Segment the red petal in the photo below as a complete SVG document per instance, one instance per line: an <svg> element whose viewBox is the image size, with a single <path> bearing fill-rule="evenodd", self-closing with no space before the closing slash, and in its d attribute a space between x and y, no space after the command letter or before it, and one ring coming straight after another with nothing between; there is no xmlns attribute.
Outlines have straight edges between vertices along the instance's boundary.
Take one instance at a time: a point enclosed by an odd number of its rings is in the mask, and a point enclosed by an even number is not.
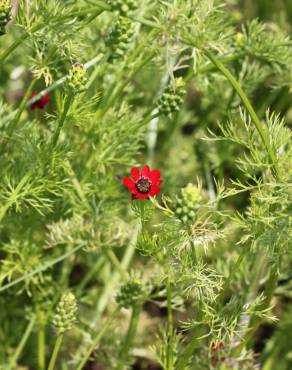
<svg viewBox="0 0 292 370"><path fill-rule="evenodd" d="M131 171L132 179L133 177L134 181L137 181L139 179L140 175L139 169L137 167L133 167Z"/></svg>
<svg viewBox="0 0 292 370"><path fill-rule="evenodd" d="M150 175L150 179L154 182L159 180L160 178L160 171L158 169L154 169L156 170L151 171Z"/></svg>
<svg viewBox="0 0 292 370"><path fill-rule="evenodd" d="M123 179L123 183L131 192L135 192L135 190L136 190L134 181L128 177L126 177Z"/></svg>
<svg viewBox="0 0 292 370"><path fill-rule="evenodd" d="M150 196L154 196L158 194L160 192L160 188L158 186L154 185L154 187L153 185L149 193Z"/></svg>
<svg viewBox="0 0 292 370"><path fill-rule="evenodd" d="M141 177L149 177L150 175L150 167L147 165L143 166L143 167L141 171Z"/></svg>
<svg viewBox="0 0 292 370"><path fill-rule="evenodd" d="M163 183L163 181L160 177L160 171L156 169L152 171L151 171L150 175L150 179L154 185L159 185Z"/></svg>
<svg viewBox="0 0 292 370"><path fill-rule="evenodd" d="M40 101L43 108L49 103L50 98L48 93L46 93L41 97Z"/></svg>
<svg viewBox="0 0 292 370"><path fill-rule="evenodd" d="M134 194L133 193L134 198L139 199L148 199L149 197L149 193L142 193L138 192Z"/></svg>

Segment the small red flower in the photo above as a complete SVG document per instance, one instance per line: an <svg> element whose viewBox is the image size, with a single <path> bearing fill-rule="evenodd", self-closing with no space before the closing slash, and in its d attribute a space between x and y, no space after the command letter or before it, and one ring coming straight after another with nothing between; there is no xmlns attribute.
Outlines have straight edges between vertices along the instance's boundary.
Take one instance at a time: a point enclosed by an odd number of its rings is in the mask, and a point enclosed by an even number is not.
<svg viewBox="0 0 292 370"><path fill-rule="evenodd" d="M132 178L126 176L123 180L123 183L128 189L132 194L132 199L148 199L149 197L157 195L160 191L159 185L163 183L163 181L160 177L160 171L156 169L151 171L149 166L145 164L140 172L137 167L133 167L131 171Z"/></svg>
<svg viewBox="0 0 292 370"><path fill-rule="evenodd" d="M31 105L31 109L33 110L39 108L37 109L42 109L49 103L50 99L49 94L47 93L45 93L42 97ZM33 92L31 95L30 99L34 98L37 94L36 92Z"/></svg>

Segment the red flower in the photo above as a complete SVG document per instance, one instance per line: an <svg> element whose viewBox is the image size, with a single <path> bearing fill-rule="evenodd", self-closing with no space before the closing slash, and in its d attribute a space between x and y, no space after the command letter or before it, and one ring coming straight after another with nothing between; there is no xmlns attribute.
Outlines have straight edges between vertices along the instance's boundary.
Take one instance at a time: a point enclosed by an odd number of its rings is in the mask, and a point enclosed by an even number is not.
<svg viewBox="0 0 292 370"><path fill-rule="evenodd" d="M145 164L140 172L137 167L133 167L131 171L132 178L126 176L123 180L123 183L129 190L132 194L132 199L148 199L149 197L157 195L160 191L159 185L163 183L163 181L160 177L160 171L156 169L151 171L149 166Z"/></svg>
<svg viewBox="0 0 292 370"><path fill-rule="evenodd" d="M50 98L48 93L45 93L40 99L36 101L32 104L31 105L31 109L33 110L37 108L42 109L49 103ZM37 96L37 93L33 92L31 95L30 99L35 98L33 97Z"/></svg>

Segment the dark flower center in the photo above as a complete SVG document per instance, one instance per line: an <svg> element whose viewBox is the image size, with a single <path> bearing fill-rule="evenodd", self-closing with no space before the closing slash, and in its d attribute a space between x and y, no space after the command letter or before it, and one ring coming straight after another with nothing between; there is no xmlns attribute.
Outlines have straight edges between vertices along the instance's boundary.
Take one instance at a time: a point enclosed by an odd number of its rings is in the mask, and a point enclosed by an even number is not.
<svg viewBox="0 0 292 370"><path fill-rule="evenodd" d="M135 185L138 191L142 193L148 193L150 191L151 187L151 183L147 178L143 178L143 177L136 181Z"/></svg>

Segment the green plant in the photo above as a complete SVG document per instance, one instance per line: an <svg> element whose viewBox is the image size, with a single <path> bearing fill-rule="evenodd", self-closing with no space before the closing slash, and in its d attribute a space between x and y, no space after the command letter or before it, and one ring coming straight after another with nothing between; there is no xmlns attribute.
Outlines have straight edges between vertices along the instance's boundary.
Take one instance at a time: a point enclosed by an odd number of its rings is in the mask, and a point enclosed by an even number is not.
<svg viewBox="0 0 292 370"><path fill-rule="evenodd" d="M109 369L154 368L167 370L242 369L287 370L291 368L291 354L287 346L291 320L291 225L292 209L291 70L292 62L289 5L282 1L278 10L267 0L256 2L229 0L160 0L156 1L48 0L14 1L0 0L0 131L0 369L75 370L100 368Z"/></svg>

